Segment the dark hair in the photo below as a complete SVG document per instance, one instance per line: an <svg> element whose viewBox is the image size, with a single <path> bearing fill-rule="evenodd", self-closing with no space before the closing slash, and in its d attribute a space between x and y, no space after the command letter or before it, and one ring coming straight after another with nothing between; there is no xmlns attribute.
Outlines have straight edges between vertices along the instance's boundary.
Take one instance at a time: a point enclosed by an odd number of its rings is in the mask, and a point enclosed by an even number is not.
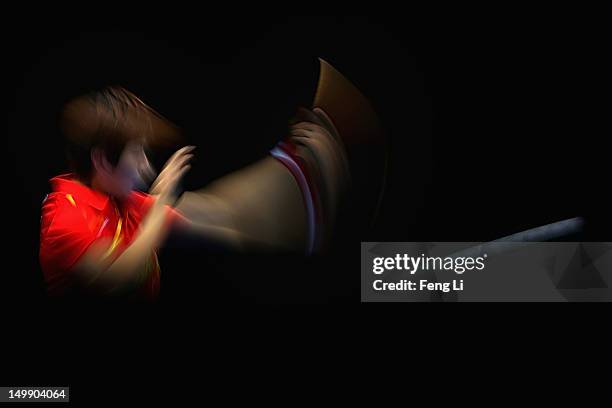
<svg viewBox="0 0 612 408"><path fill-rule="evenodd" d="M154 145L174 141L178 136L179 132L178 128L149 107L134 94L119 86L112 86L80 96L70 101L65 105L61 115L60 122L61 129L68 141L68 158L73 171L85 181L89 181L92 175L91 152L93 148L100 148L112 165L116 166L125 147L131 141L143 139L149 144Z"/></svg>

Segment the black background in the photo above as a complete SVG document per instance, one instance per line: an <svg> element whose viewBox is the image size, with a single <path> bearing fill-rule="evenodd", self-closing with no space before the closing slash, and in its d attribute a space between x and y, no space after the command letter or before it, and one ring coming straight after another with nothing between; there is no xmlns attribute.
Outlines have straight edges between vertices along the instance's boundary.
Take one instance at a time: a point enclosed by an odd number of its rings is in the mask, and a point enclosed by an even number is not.
<svg viewBox="0 0 612 408"><path fill-rule="evenodd" d="M143 367L158 376L157 361L170 362L169 377L181 372L180 361L193 365L187 378L196 385L229 335L233 351L219 354L225 360L219 373L229 383L239 377L256 378L266 364L269 348L300 354L297 364L317 368L313 344L332 352L348 367L347 343L392 326L419 329L407 337L398 332L396 339L421 346L436 325L446 333L433 342L441 347L468 333L465 325L486 326L491 341L503 337L522 342L518 331L490 329L516 321L513 315L465 316L465 307L430 320L422 305L401 316L368 318L352 312L359 303L359 242L366 241L484 241L577 215L587 216L587 231L581 239L608 240L607 145L605 74L600 25L586 18L527 10L516 17L505 11L481 10L442 17L441 12L397 11L368 16L279 16L258 8L219 13L209 9L196 12L173 5L135 9L99 4L92 10L33 9L9 14L2 28L5 108L4 248L3 293L6 333L23 332L7 350L29 350L16 354L10 384L61 383L73 385L73 401L102 397L85 373L112 371L105 384L116 384L115 377L138 382L137 371ZM64 100L91 88L120 82L184 129L190 142L199 145L197 161L184 184L193 189L261 157L284 133L286 122L298 105L308 105L316 84L318 55L326 58L372 99L387 131L391 152L388 184L380 218L371 229L347 211L331 254L318 258L246 256L174 249L162 252L163 294L158 307L69 305L61 308L47 302L37 258L40 204L48 189L47 179L65 170L61 140L54 119ZM333 303L340 307L319 312L314 308L250 308L253 303ZM552 312L536 314L539 327L550 328ZM326 334L344 330L353 336L344 344ZM257 340L281 331L266 349L257 347ZM111 350L119 348L129 357L115 366ZM232 356L252 366L247 370L234 370ZM362 304L360 310L391 311ZM306 340L310 345L297 348L295 340ZM357 331L348 322L358 315ZM394 343L372 342L379 349ZM77 356L68 366L67 356Z"/></svg>
<svg viewBox="0 0 612 408"><path fill-rule="evenodd" d="M207 16L195 19L174 13L148 20L137 14L121 18L36 20L17 27L5 49L12 104L8 104L5 139L8 143L9 227L13 238L8 244L16 262L10 273L15 301L45 302L44 288L37 263L38 227L41 200L48 191L48 179L66 170L62 140L56 126L56 115L66 99L93 88L116 83L129 88L184 129L188 143L199 146L196 163L185 181L185 190L196 188L262 157L284 135L286 124L298 105L310 105L318 74L318 55L330 61L370 98L379 113L389 139L390 163L387 188L379 217L373 227L346 208L331 254L309 260L288 256L251 256L171 248L162 251L164 306L251 302L359 302L358 255L360 241L488 241L522 230L576 216L588 216L588 235L582 239L605 239L605 189L604 136L595 125L600 108L592 97L600 57L572 34L551 34L550 30L475 28L437 30L419 19L402 16ZM171 152L160 152L153 158L158 168Z"/></svg>

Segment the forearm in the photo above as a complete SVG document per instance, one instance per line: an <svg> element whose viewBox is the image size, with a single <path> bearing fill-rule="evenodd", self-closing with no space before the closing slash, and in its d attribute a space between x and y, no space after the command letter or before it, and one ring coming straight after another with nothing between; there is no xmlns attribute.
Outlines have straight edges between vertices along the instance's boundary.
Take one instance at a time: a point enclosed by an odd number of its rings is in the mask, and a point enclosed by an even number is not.
<svg viewBox="0 0 612 408"><path fill-rule="evenodd" d="M112 260L112 255L102 254L104 247L92 248L83 258L78 266L80 272L86 286L94 287L106 292L120 291L139 286L148 276L147 264L153 252L163 241L167 233L166 220L167 209L157 200L141 224L138 234L130 246Z"/></svg>
<svg viewBox="0 0 612 408"><path fill-rule="evenodd" d="M124 283L121 281L134 282L140 282L147 278L145 266L152 253L163 241L167 233L167 228L165 225L167 211L163 204L156 200L156 201L142 223L138 234L132 243L124 252L119 255L106 271L108 275L109 279Z"/></svg>

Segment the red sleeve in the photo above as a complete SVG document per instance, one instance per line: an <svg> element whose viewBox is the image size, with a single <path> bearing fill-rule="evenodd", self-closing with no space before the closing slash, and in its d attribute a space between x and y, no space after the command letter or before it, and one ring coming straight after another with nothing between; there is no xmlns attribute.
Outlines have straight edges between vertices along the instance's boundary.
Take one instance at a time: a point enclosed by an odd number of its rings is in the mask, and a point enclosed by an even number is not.
<svg viewBox="0 0 612 408"><path fill-rule="evenodd" d="M169 225L173 228L179 228L186 224L187 220L181 212L172 207L168 206L166 206L167 210L167 221Z"/></svg>
<svg viewBox="0 0 612 408"><path fill-rule="evenodd" d="M41 222L40 245L40 264L51 292L65 289L69 285L71 269L79 259L96 239L94 233L89 229L84 215L66 199L64 199L64 195L50 194L43 204Z"/></svg>
<svg viewBox="0 0 612 408"><path fill-rule="evenodd" d="M166 225L172 228L180 228L188 223L187 219L181 212L170 206L166 205L167 214L166 215ZM139 192L134 194L134 198L140 203L142 210L141 210L143 215L149 211L155 200L155 197L151 195Z"/></svg>

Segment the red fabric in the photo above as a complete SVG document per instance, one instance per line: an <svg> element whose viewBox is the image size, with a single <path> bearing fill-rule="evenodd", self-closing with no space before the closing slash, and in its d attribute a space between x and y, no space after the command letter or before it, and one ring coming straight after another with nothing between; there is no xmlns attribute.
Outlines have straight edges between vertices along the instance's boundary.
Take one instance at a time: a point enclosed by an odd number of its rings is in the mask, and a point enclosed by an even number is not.
<svg viewBox="0 0 612 408"><path fill-rule="evenodd" d="M42 205L40 240L40 261L49 292L53 295L60 295L80 290L72 273L73 267L90 246L100 239L110 243L115 236L120 217L122 221L119 243L112 254L115 258L128 247L135 238L141 223L154 202L154 198L146 193L134 192L123 202L119 205L109 196L94 190L76 180L73 174L67 174L50 179L53 193L48 194ZM147 280L135 296L153 300L158 296L160 276L156 253L152 250L150 262L150 273ZM167 222L171 225L176 225L185 219L175 210L168 206Z"/></svg>
<svg viewBox="0 0 612 408"><path fill-rule="evenodd" d="M311 195L315 211L315 248L320 245L321 233L323 230L323 208L319 191L319 187L315 178L310 169L314 171L298 153L297 147L289 136L276 145L295 161L305 178L308 185L309 192ZM297 178L292 169L288 168L291 173ZM303 195L308 193L301 188Z"/></svg>

